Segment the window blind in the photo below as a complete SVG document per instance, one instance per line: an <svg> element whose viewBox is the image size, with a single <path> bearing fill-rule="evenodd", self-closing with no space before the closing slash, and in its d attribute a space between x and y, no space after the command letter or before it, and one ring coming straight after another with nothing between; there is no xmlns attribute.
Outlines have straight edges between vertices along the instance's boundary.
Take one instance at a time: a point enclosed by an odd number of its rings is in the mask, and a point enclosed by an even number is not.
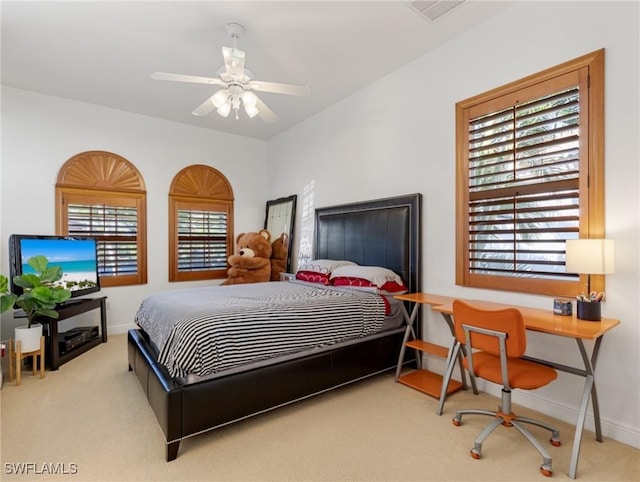
<svg viewBox="0 0 640 482"><path fill-rule="evenodd" d="M131 275L138 273L138 249L137 245L138 227L138 212L135 207L100 205L69 204L67 208L68 222L68 235L73 236L91 236L97 238L98 262L98 269L100 277L107 276Z"/></svg>
<svg viewBox="0 0 640 482"><path fill-rule="evenodd" d="M228 221L226 212L180 209L177 214L178 220L178 271L227 270L227 243Z"/></svg>
<svg viewBox="0 0 640 482"><path fill-rule="evenodd" d="M565 240L578 238L579 229L579 181L580 169L579 146L579 88L576 86L469 120L469 162L468 166L469 192L469 273L553 279L577 279L577 275L565 273Z"/></svg>

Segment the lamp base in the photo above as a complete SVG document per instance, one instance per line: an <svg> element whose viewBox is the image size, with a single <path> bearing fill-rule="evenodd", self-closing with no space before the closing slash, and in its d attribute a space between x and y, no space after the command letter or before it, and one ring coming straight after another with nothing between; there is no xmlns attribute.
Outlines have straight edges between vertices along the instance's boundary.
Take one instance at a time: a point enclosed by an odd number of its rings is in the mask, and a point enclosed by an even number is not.
<svg viewBox="0 0 640 482"><path fill-rule="evenodd" d="M589 321L601 321L601 302L577 301L577 318L582 320Z"/></svg>

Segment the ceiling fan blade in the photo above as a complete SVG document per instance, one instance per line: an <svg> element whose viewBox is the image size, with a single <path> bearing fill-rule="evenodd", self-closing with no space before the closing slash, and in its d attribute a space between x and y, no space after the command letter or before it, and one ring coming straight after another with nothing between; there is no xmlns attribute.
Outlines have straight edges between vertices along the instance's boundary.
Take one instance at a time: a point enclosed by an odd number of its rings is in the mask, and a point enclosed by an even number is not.
<svg viewBox="0 0 640 482"><path fill-rule="evenodd" d="M217 78L204 77L188 75L168 73L162 72L155 72L151 74L152 78L156 80L160 80L180 82L193 83L213 85L226 85L224 82Z"/></svg>
<svg viewBox="0 0 640 482"><path fill-rule="evenodd" d="M225 66L227 73L239 75L244 75L245 56L245 52L234 48L226 47L222 47L223 55Z"/></svg>
<svg viewBox="0 0 640 482"><path fill-rule="evenodd" d="M252 81L247 85L256 91L299 96L306 96L310 94L310 90L308 86L270 82L258 81Z"/></svg>
<svg viewBox="0 0 640 482"><path fill-rule="evenodd" d="M258 114L264 121L269 123L271 122L275 122L279 119L274 112L259 98L257 98L256 106L258 109Z"/></svg>
<svg viewBox="0 0 640 482"><path fill-rule="evenodd" d="M202 104L192 111L193 115L201 117L207 115L213 111L215 107L211 96L205 100Z"/></svg>

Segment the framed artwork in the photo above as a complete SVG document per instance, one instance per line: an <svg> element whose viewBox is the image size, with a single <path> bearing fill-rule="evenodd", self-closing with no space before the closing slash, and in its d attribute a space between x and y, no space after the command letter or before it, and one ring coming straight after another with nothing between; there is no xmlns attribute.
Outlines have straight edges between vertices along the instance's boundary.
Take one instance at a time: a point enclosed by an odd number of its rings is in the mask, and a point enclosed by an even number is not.
<svg viewBox="0 0 640 482"><path fill-rule="evenodd" d="M293 245L293 241L295 214L297 195L291 195L291 196L268 201L266 204L266 214L264 226L271 233L273 241L284 233L287 235L287 255L286 270L290 273L291 265L291 248Z"/></svg>

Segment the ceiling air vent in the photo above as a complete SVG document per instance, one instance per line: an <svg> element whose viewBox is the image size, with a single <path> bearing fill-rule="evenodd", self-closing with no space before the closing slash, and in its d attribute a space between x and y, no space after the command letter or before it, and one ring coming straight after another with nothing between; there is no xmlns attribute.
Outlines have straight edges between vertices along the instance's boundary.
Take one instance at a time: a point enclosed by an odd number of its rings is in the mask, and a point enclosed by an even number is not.
<svg viewBox="0 0 640 482"><path fill-rule="evenodd" d="M443 15L464 2L466 0L435 0L431 1L416 0L405 2L409 7L425 18L431 21L434 21Z"/></svg>

